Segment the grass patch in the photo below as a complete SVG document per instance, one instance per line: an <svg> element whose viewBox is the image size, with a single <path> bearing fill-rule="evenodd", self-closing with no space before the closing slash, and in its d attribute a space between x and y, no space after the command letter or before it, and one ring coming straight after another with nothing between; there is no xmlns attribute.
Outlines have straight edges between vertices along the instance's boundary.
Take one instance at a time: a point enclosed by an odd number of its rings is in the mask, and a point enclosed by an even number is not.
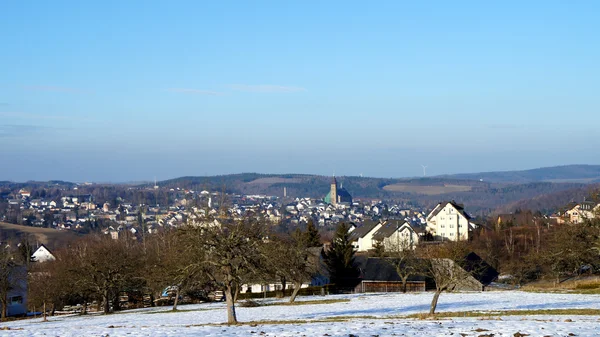
<svg viewBox="0 0 600 337"><path fill-rule="evenodd" d="M325 300L316 300L300 301L296 301L292 303L286 302L280 302L268 303L262 305L264 306L287 305L289 306L304 305L308 305L329 304L346 302L350 302L350 300L348 299L327 299Z"/></svg>
<svg viewBox="0 0 600 337"><path fill-rule="evenodd" d="M456 312L440 312L432 316L423 313L404 316L406 318L416 318L418 319L435 318L471 317L485 317L508 316L518 316L541 315L600 315L600 309L541 309L537 310L507 310L483 312L466 311Z"/></svg>
<svg viewBox="0 0 600 337"><path fill-rule="evenodd" d="M187 312L195 312L206 311L215 310L215 308L203 308L199 309L182 309L172 310L158 311L146 312L143 314L173 314Z"/></svg>

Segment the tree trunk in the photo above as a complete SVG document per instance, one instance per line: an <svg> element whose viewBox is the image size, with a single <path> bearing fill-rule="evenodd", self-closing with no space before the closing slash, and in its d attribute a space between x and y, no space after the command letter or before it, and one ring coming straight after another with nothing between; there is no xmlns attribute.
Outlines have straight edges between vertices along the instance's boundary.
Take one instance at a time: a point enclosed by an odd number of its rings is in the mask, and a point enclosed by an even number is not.
<svg viewBox="0 0 600 337"><path fill-rule="evenodd" d="M104 314L108 314L110 311L110 304L109 293L108 289L105 289L103 294L104 304L104 308L103 310Z"/></svg>
<svg viewBox="0 0 600 337"><path fill-rule="evenodd" d="M0 316L0 321L5 321L5 320L7 316L7 295L3 296L2 295L2 299L0 301L2 305L2 310Z"/></svg>
<svg viewBox="0 0 600 337"><path fill-rule="evenodd" d="M114 298L113 301L113 312L115 312L121 310L120 307L120 295L118 291L117 290Z"/></svg>
<svg viewBox="0 0 600 337"><path fill-rule="evenodd" d="M43 321L46 322L47 320L46 306L46 302L44 299L43 304Z"/></svg>
<svg viewBox="0 0 600 337"><path fill-rule="evenodd" d="M53 301L50 313L50 316L54 316L56 311L56 305Z"/></svg>
<svg viewBox="0 0 600 337"><path fill-rule="evenodd" d="M294 282L294 288L293 293L292 293L290 298L289 303L294 303L296 297L301 288L302 284L301 282Z"/></svg>
<svg viewBox="0 0 600 337"><path fill-rule="evenodd" d="M228 319L227 324L232 325L232 324L236 324L238 323L235 310L235 304L233 296L233 290L231 285L227 285L225 291L226 302Z"/></svg>
<svg viewBox="0 0 600 337"><path fill-rule="evenodd" d="M403 277L401 278L402 282L402 285L403 293L406 293L407 291L407 277Z"/></svg>
<svg viewBox="0 0 600 337"><path fill-rule="evenodd" d="M87 299L85 299L84 302L82 313L80 314L85 315L87 314L88 307L87 303Z"/></svg>
<svg viewBox="0 0 600 337"><path fill-rule="evenodd" d="M285 277L281 277L281 280L280 278L282 285L282 291L281 296L282 298L285 297L285 293L287 282L285 281L287 281Z"/></svg>
<svg viewBox="0 0 600 337"><path fill-rule="evenodd" d="M239 296L241 289L241 287L240 286L236 284L234 296L234 302L237 303L238 301Z"/></svg>
<svg viewBox="0 0 600 337"><path fill-rule="evenodd" d="M434 315L437 305L439 297L442 291L442 289L437 289L435 293L431 303L429 315Z"/></svg>
<svg viewBox="0 0 600 337"><path fill-rule="evenodd" d="M179 297L180 291L180 287L178 286L176 291L175 296L174 302L172 310L175 311L177 310L177 308Z"/></svg>

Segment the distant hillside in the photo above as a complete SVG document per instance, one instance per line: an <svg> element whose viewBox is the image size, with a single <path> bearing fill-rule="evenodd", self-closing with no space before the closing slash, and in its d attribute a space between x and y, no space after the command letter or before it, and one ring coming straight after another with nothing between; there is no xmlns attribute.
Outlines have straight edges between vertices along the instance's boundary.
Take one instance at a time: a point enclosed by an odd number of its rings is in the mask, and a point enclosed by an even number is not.
<svg viewBox="0 0 600 337"><path fill-rule="evenodd" d="M352 195L356 199L380 199L428 208L443 200L454 200L466 204L469 212L482 215L488 214L500 207L523 200L567 190L582 188L587 184L577 183L530 182L520 184L510 183L493 183L485 181L460 179L452 177L440 177L405 179L372 178L360 177L337 177L338 182L344 186ZM321 198L325 196L330 187L331 177L293 174L275 175L248 173L240 174L210 177L184 177L160 182L161 186L170 187L189 188L198 190L207 189L239 194L264 194L282 197L284 186L289 197L304 197Z"/></svg>
<svg viewBox="0 0 600 337"><path fill-rule="evenodd" d="M589 200L591 195L597 195L600 190L600 184L590 184L583 187L555 192L546 194L542 194L535 197L521 200L503 205L497 208L493 213L511 213L518 209L525 209L538 210L545 214L552 213L562 209L563 211L568 205L581 202L586 199ZM599 202L600 200L594 200Z"/></svg>
<svg viewBox="0 0 600 337"><path fill-rule="evenodd" d="M541 168L519 171L491 172L449 175L443 176L449 178L471 180L481 180L490 182L511 183L544 182L561 182L584 183L595 183L600 182L600 165L568 165L561 166Z"/></svg>
<svg viewBox="0 0 600 337"><path fill-rule="evenodd" d="M454 200L465 204L469 212L479 215L484 215L501 210L506 211L517 208L537 210L551 212L571 201L580 201L591 184L600 183L600 165L571 165L520 171L476 173L417 178L336 177L339 184L346 188L355 199L380 199L408 206L412 205L425 208L433 207L437 202L445 200ZM159 182L160 187L191 189L198 191L205 190L247 195L258 194L282 197L285 189L288 197L300 197L323 198L330 189L331 177L305 174L271 174L244 173L218 176L182 177ZM8 198L16 189L30 187L51 188L59 193L59 188L70 187L73 183L61 181L29 182L24 183L0 182L0 198ZM120 196L136 203L136 195L129 184L96 184L88 187L80 187L80 192L94 194L94 190L109 187L111 197ZM148 184L140 184L139 187L147 188ZM167 193L158 196L168 199Z"/></svg>
<svg viewBox="0 0 600 337"><path fill-rule="evenodd" d="M61 247L65 247L69 243L77 239L79 235L72 231L62 231L54 229L46 228L31 227L0 222L0 242L9 239L20 239L23 235L28 235L34 238L37 242L46 245L51 250L55 250Z"/></svg>

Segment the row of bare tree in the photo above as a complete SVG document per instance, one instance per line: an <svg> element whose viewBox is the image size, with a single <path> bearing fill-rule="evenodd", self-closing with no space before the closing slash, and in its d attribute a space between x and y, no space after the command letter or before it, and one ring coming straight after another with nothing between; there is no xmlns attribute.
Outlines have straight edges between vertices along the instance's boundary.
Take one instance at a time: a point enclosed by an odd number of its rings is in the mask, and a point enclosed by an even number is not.
<svg viewBox="0 0 600 337"><path fill-rule="evenodd" d="M30 272L30 303L53 311L67 304L82 303L84 314L87 310L87 303L100 303L104 314L119 309L119 296L123 293L158 294L166 288L176 289L173 306L176 311L179 296L185 292L198 291L223 290L227 304L228 324L236 323L235 302L243 284L281 282L285 293L286 284L290 283L294 285L290 301L294 301L302 284L310 280L318 268L318 254L311 247L320 245L317 231L313 226L287 235L270 233L267 225L259 219L249 217L239 220L221 220L218 224L209 221L204 225L191 225L148 236L143 241L127 236L114 240L107 235L88 236L57 252L55 262L33 263Z"/></svg>

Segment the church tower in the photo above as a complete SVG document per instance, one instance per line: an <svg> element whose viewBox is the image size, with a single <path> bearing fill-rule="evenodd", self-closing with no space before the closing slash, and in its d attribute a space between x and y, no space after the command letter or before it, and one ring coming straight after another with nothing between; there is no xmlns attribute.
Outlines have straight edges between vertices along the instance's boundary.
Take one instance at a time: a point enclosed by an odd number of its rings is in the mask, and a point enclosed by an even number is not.
<svg viewBox="0 0 600 337"><path fill-rule="evenodd" d="M335 206L336 206L338 201L337 190L337 182L334 175L331 185L330 190L330 203Z"/></svg>

